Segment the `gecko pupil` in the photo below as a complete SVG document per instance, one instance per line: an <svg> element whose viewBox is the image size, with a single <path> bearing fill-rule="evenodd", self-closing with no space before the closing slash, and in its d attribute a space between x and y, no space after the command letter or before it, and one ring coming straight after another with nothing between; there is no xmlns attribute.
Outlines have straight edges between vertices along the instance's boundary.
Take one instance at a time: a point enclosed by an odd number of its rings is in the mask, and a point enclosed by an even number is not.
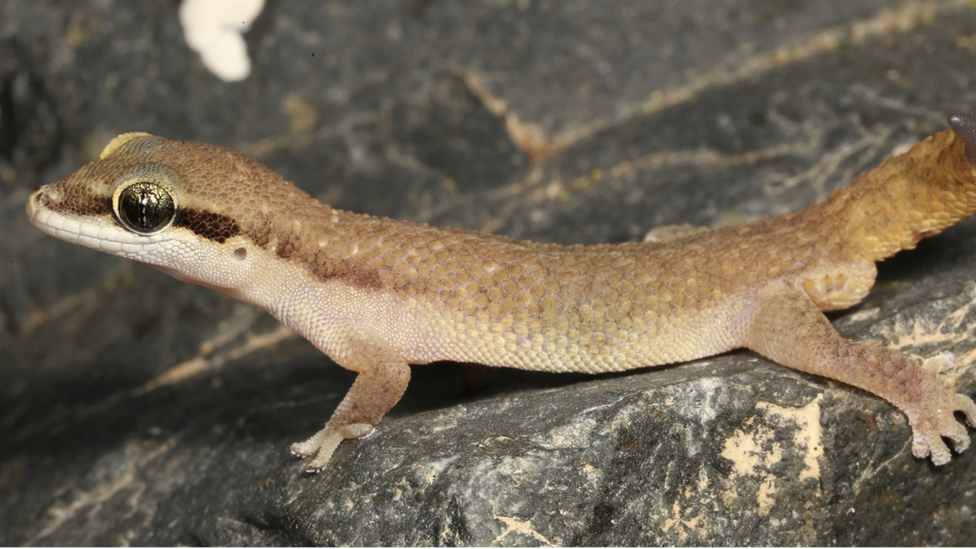
<svg viewBox="0 0 976 549"><path fill-rule="evenodd" d="M159 185L151 182L137 182L124 189L119 197L118 210L117 214L124 225L135 233L146 235L153 234L166 228L175 218L175 204L170 194Z"/></svg>

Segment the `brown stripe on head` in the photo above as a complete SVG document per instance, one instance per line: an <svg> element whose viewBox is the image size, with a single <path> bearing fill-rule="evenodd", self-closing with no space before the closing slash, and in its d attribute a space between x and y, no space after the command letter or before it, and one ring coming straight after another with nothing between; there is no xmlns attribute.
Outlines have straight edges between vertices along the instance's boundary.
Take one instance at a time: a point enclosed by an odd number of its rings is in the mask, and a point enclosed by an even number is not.
<svg viewBox="0 0 976 549"><path fill-rule="evenodd" d="M329 250L325 261L320 262L322 235L335 229L338 214L259 163L231 150L211 145L172 141L143 134L129 134L120 137L106 148L101 165L111 159L123 166L118 171L130 168L143 172L150 166L161 167L156 175L173 188L180 210L173 226L186 228L202 238L221 243L235 236L243 236L260 248L274 254L278 260L300 265L319 280L340 280L357 287L379 289L383 283L374 265L352 263Z"/></svg>
<svg viewBox="0 0 976 549"><path fill-rule="evenodd" d="M185 228L202 237L222 244L228 239L242 233L240 223L228 216L208 211L191 208L183 208L173 225Z"/></svg>

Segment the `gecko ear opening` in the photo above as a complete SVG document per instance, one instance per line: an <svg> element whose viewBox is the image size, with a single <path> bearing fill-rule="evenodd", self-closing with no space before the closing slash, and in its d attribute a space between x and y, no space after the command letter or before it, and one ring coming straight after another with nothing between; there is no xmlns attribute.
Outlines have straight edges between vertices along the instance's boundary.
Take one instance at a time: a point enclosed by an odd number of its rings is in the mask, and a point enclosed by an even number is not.
<svg viewBox="0 0 976 549"><path fill-rule="evenodd" d="M976 167L976 114L972 113L954 113L948 117L947 122L949 126L958 137L964 142L966 157L970 164Z"/></svg>
<svg viewBox="0 0 976 549"><path fill-rule="evenodd" d="M100 160L116 156L146 151L156 145L162 144L165 140L144 132L132 132L119 135L110 141L100 154Z"/></svg>

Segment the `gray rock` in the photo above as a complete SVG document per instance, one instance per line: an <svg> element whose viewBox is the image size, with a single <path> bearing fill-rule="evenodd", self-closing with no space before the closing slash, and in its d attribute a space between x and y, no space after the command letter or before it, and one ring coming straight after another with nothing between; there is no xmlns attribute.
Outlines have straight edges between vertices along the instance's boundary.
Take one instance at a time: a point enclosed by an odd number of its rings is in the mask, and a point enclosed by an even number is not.
<svg viewBox="0 0 976 549"><path fill-rule="evenodd" d="M260 311L137 265L50 239L30 227L22 211L29 192L89 162L115 133L137 130L226 145L254 156L327 203L357 211L567 244L635 240L652 226L682 223L717 226L795 210L819 200L900 149L944 127L948 112L973 109L976 14L966 1L892 4L870 1L505 2L272 1L246 36L254 72L240 84L213 78L183 42L174 2L43 2L4 0L0 8L0 315L0 545L204 544L724 545L972 545L976 484L972 449L940 469L910 455L910 430L903 415L881 400L846 386L793 372L744 351L682 365L597 377L494 370L482 381L454 363L417 367L407 396L368 439L344 442L323 474L305 475L286 447L322 426L353 378ZM950 350L958 359L944 379L974 395L976 224L970 220L881 265L881 280L865 302L831 317L845 337L881 340L920 360Z"/></svg>

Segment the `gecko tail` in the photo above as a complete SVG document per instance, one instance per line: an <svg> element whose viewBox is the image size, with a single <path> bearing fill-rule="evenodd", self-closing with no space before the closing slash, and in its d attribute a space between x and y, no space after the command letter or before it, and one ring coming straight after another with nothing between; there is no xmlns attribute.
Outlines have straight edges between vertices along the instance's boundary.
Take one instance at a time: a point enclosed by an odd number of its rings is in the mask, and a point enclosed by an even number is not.
<svg viewBox="0 0 976 549"><path fill-rule="evenodd" d="M824 234L837 234L839 238L873 261L880 261L904 249L913 248L921 239L933 236L976 212L976 113L954 113L948 119L949 129L919 142L905 153L891 157L874 170L863 174L852 184L831 194L828 200L814 208L809 219Z"/></svg>
<svg viewBox="0 0 976 549"><path fill-rule="evenodd" d="M967 161L973 166L976 166L976 114L959 112L953 114L948 117L947 122L950 128L963 143Z"/></svg>

